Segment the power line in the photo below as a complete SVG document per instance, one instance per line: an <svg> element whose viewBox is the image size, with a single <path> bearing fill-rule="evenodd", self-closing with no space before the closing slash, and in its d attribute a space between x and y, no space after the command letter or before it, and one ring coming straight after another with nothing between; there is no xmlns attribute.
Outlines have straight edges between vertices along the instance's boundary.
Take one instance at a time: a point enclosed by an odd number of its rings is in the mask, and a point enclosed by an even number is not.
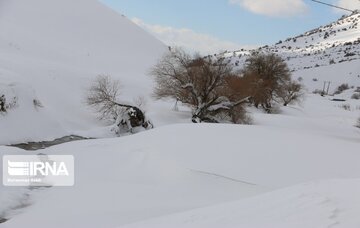
<svg viewBox="0 0 360 228"><path fill-rule="evenodd" d="M356 11L354 10L353 10L342 7L331 4L316 0L311 0L311 1L325 5L339 9L347 11L354 13Z"/></svg>

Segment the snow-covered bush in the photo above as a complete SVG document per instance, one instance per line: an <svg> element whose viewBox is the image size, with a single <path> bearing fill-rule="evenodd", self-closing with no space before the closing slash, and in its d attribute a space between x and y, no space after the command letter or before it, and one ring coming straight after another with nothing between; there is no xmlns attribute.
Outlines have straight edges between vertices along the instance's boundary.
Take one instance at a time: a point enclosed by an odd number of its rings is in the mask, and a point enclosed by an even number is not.
<svg viewBox="0 0 360 228"><path fill-rule="evenodd" d="M338 87L334 93L335 94L340 94L344 91L350 89L350 86L348 84L344 83L345 84L342 84L339 86Z"/></svg>
<svg viewBox="0 0 360 228"><path fill-rule="evenodd" d="M6 106L5 108L6 102L6 98L4 94L3 94L1 95L0 96L0 112L6 112Z"/></svg>
<svg viewBox="0 0 360 228"><path fill-rule="evenodd" d="M244 103L248 101L247 95L241 91L241 78L233 73L233 67L225 58L211 57L193 57L181 50L177 49L162 58L158 64L152 69L151 74L155 79L156 85L154 95L156 99L171 98L189 106L193 109L192 121L196 123L199 122L210 122L231 121L235 123L239 123L243 122L245 108L242 107Z"/></svg>
<svg viewBox="0 0 360 228"><path fill-rule="evenodd" d="M41 101L37 99L33 99L33 104L36 109L41 108L43 108L44 107Z"/></svg>
<svg viewBox="0 0 360 228"><path fill-rule="evenodd" d="M18 105L18 100L17 96L13 96L10 100L5 94L1 94L0 97L0 113L5 113L9 110L17 107Z"/></svg>
<svg viewBox="0 0 360 228"><path fill-rule="evenodd" d="M360 93L354 93L351 97L351 99L359 100L360 98Z"/></svg>
<svg viewBox="0 0 360 228"><path fill-rule="evenodd" d="M343 105L339 105L339 107L347 111L351 111L351 108L350 104L341 104Z"/></svg>
<svg viewBox="0 0 360 228"><path fill-rule="evenodd" d="M360 128L360 116L359 119L357 121L356 127Z"/></svg>
<svg viewBox="0 0 360 228"><path fill-rule="evenodd" d="M320 89L316 89L311 93L315 94L319 94L323 96L324 94L325 96L325 92L322 90Z"/></svg>
<svg viewBox="0 0 360 228"><path fill-rule="evenodd" d="M144 114L142 111L135 107L124 109L119 110L115 123L111 130L116 134L119 136L123 134L130 133L135 133L140 132L144 130L152 129L154 126L150 120L146 120L144 116L138 116L142 113Z"/></svg>
<svg viewBox="0 0 360 228"><path fill-rule="evenodd" d="M120 89L120 85L119 81L114 80L109 76L103 75L99 75L96 79L93 84L90 88L86 100L88 105L94 107L99 114L99 118L111 121L114 125L113 130L117 135L128 132L134 133L136 128L148 129L153 128L153 124L148 120L147 120L144 112L139 108L133 105L125 104L119 102Z"/></svg>
<svg viewBox="0 0 360 228"><path fill-rule="evenodd" d="M284 82L282 86L283 88L280 90L279 91L277 95L279 100L283 103L284 106L287 106L289 104L293 103L300 102L302 97L303 97L303 88L302 84L298 83L295 81L286 81L288 82Z"/></svg>

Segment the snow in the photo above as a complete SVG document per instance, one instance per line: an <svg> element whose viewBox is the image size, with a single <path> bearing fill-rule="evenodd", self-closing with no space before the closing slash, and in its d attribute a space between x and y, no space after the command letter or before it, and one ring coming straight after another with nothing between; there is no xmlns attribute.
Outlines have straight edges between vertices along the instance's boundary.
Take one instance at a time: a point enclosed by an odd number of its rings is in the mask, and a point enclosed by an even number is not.
<svg viewBox="0 0 360 228"><path fill-rule="evenodd" d="M5 94L9 102L16 96L17 106L0 115L0 145L48 140L74 134L98 139L67 143L39 151L31 152L7 146L0 146L0 155L25 154L73 155L75 159L75 186L33 189L0 187L0 219L10 219L2 227L253 227L359 227L360 155L359 151L360 129L353 126L360 115L360 101L349 99L360 84L359 43L358 13L297 37L263 49L276 52L286 59L293 73L293 79L302 78L308 92L301 104L278 108L280 113L270 115L249 107L254 124L248 126L224 124L191 124L191 111L180 104L176 112L173 101L154 101L151 96L153 83L147 72L167 50L166 46L139 28L126 18L116 13L94 0L1 0L0 5L0 95ZM116 139L105 122L100 122L84 102L87 89L94 78L100 74L107 74L121 81L122 89L121 99L127 102L146 99L143 107L147 117L155 124L155 129ZM342 82L354 87L338 95L321 97L310 93L316 89L322 89L324 81L331 81L331 94ZM250 52L250 50L222 53L230 62L242 66ZM41 101L42 107L34 106L34 100ZM343 98L345 102L334 102L332 98ZM345 57L344 53L355 52L355 56ZM331 35L324 40L325 32ZM337 64L328 63L333 58Z"/></svg>
<svg viewBox="0 0 360 228"><path fill-rule="evenodd" d="M103 125L97 121L92 111L84 104L87 89L96 76L102 74L111 75L112 78L120 80L122 87L122 99L131 102L139 97L148 97L152 90L152 80L146 73L167 50L166 46L142 30L126 18L111 10L95 0L66 0L62 1L54 0L35 0L30 2L25 0L2 0L0 4L0 78L1 82L0 93L10 85L22 85L15 88L15 92L24 97L26 92L20 90L34 90L44 107L41 112L47 112L47 116L36 112L25 113L23 109L13 109L10 114L19 121L9 122L0 117L0 129L8 129L0 132L0 144L5 144L52 139L79 131L88 131ZM24 130L22 134L18 134L20 129ZM21 103L27 107L31 105Z"/></svg>
<svg viewBox="0 0 360 228"><path fill-rule="evenodd" d="M329 180L304 184L279 190L255 197L235 202L190 211L151 220L121 227L131 228L142 227L179 227L188 228L237 227L258 228L262 227L275 228L301 228L305 227L312 228L342 227L351 228L355 228L360 226L360 222L356 217L360 210L360 198L356 197L360 189L360 179L343 179L341 180Z"/></svg>
<svg viewBox="0 0 360 228"><path fill-rule="evenodd" d="M358 191L345 191L349 185L359 189L359 181L338 186L346 180L360 178L360 170L359 163L360 155L358 151L360 131L353 127L351 121L360 111L346 111L338 107L331 101L317 95L310 95L303 107L293 106L283 108L282 114L272 115L258 113L254 114L255 125L248 126L219 124L179 124L160 127L128 137L74 142L53 147L40 151L46 154L70 154L75 156L76 164L76 183L74 187L64 188L52 188L30 193L31 203L29 207L15 211L16 216L4 224L4 227L22 227L30 221L40 227L75 227L79 226L96 227L117 227L131 223L142 222L137 227L155 227L169 225L195 227L207 227L211 224L215 227L223 222L225 226L249 225L249 227L262 227L267 223L274 227L314 227L318 227L338 220L329 218L335 209L347 211L347 215L358 212L356 201L349 201L357 198ZM344 225L339 227L359 223L358 218L345 216L340 220ZM0 154L24 153L20 150L0 146ZM321 110L312 108L319 105L328 111L328 116L317 116ZM9 192L21 198L23 194L14 190ZM145 221L161 216L166 216L161 220ZM339 179L339 182L328 182L329 179ZM300 183L308 183L295 187L289 187ZM329 197L329 203L321 203ZM326 189L334 189L331 194ZM340 206L336 205L339 196ZM196 217L205 219L187 219Z"/></svg>

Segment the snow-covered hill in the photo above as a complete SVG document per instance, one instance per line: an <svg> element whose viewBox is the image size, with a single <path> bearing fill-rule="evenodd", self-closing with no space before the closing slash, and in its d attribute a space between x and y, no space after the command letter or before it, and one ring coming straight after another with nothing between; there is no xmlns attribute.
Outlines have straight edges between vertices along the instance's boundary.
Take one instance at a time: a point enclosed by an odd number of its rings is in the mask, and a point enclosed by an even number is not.
<svg viewBox="0 0 360 228"><path fill-rule="evenodd" d="M94 117L84 104L84 99L88 85L98 74L106 74L120 80L122 84L122 96L124 100L130 102L140 96L148 97L152 89L152 81L147 75L147 71L167 49L165 45L141 29L126 18L118 14L95 0L1 0L0 8L0 93L5 94L8 100L25 93L17 86L11 86L21 84L21 88L34 91L44 107L40 109L39 113L26 112L22 109L14 109L9 112L9 116L16 116L18 121L9 123L8 118L0 118L0 129L8 129L0 132L0 144L49 139L70 134L80 130L88 130L98 125ZM32 105L32 100L19 97L19 107ZM48 115L40 114L44 112Z"/></svg>
<svg viewBox="0 0 360 228"><path fill-rule="evenodd" d="M332 90L342 83L348 83L352 85L360 85L360 12L358 11L350 15L344 16L335 22L312 30L298 36L287 39L279 42L274 45L267 45L254 50L242 50L230 52L226 52L219 54L227 59L239 68L243 67L248 56L254 51L268 53L274 53L282 57L288 64L291 71L293 71L295 80L300 77L305 80L304 83L311 91L315 89L321 89L324 81L333 81ZM330 70L333 74L328 74ZM318 82L313 83L313 79Z"/></svg>

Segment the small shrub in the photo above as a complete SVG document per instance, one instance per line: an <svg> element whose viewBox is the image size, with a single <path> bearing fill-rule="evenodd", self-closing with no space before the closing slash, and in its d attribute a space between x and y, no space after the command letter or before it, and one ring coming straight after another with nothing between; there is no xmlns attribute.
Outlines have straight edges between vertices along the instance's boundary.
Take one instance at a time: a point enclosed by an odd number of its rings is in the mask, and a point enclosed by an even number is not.
<svg viewBox="0 0 360 228"><path fill-rule="evenodd" d="M1 95L0 98L0 112L6 112L6 106L5 108L6 104L6 99L5 95Z"/></svg>
<svg viewBox="0 0 360 228"><path fill-rule="evenodd" d="M93 83L88 92L86 99L87 104L95 109L98 114L100 119L104 119L110 121L115 124L113 130L116 134L127 133L127 132L134 133L135 128L151 129L153 126L151 122L146 118L145 113L141 109L136 106L122 103L119 102L120 86L120 82L112 79L110 76L103 75L99 75ZM144 102L143 99L139 99L140 104Z"/></svg>
<svg viewBox="0 0 360 228"><path fill-rule="evenodd" d="M339 106L341 108L347 111L351 111L351 106L348 104L343 104Z"/></svg>
<svg viewBox="0 0 360 228"><path fill-rule="evenodd" d="M354 93L351 97L351 99L359 100L360 98L360 93Z"/></svg>
<svg viewBox="0 0 360 228"><path fill-rule="evenodd" d="M9 100L11 101L7 100L7 99L5 95L1 95L0 98L0 113L3 112L1 113L5 113L10 109L12 109L18 107L18 99L15 95L12 99Z"/></svg>
<svg viewBox="0 0 360 228"><path fill-rule="evenodd" d="M324 95L325 94L323 90L317 89L315 90L311 93L316 94Z"/></svg>
<svg viewBox="0 0 360 228"><path fill-rule="evenodd" d="M36 99L34 99L33 102L34 107L37 108L43 108L44 107L40 100Z"/></svg>
<svg viewBox="0 0 360 228"><path fill-rule="evenodd" d="M357 120L356 127L360 128L360 118Z"/></svg>
<svg viewBox="0 0 360 228"><path fill-rule="evenodd" d="M341 84L337 89L334 94L340 94L344 91L350 89L349 85L345 83L343 84Z"/></svg>
<svg viewBox="0 0 360 228"><path fill-rule="evenodd" d="M283 87L277 94L279 98L285 107L286 105L293 103L298 102L302 99L303 95L303 85L295 81L289 81L287 82L286 82L281 85Z"/></svg>

